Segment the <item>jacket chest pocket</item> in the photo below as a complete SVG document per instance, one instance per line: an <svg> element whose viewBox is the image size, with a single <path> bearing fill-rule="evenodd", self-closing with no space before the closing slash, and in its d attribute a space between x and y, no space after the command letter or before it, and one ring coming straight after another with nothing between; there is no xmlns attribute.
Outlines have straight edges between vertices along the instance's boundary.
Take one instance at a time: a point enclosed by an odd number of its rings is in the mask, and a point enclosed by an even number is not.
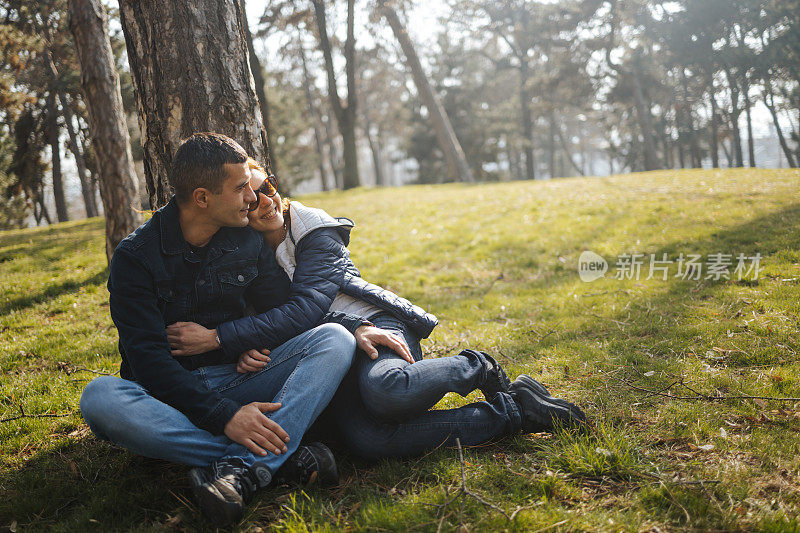
<svg viewBox="0 0 800 533"><path fill-rule="evenodd" d="M233 268L228 268L218 271L217 274L221 290L221 296L225 301L243 296L245 288L255 279L258 273L256 265L248 265L243 267Z"/></svg>
<svg viewBox="0 0 800 533"><path fill-rule="evenodd" d="M188 295L186 291L179 286L172 280L164 280L156 283L156 290L158 298L158 307L163 317L166 324L169 324L178 321L186 320L186 312L188 304Z"/></svg>

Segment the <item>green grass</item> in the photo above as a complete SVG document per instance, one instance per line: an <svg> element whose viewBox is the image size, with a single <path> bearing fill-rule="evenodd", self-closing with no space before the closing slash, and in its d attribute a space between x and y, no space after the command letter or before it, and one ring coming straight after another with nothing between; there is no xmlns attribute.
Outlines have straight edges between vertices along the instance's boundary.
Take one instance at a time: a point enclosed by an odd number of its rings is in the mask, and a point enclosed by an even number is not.
<svg viewBox="0 0 800 533"><path fill-rule="evenodd" d="M453 531L462 524L470 530L553 531L739 530L800 532L800 402L742 399L681 400L646 392L659 390L672 395L800 397L800 319L800 172L733 170L664 172L591 179L359 190L304 197L303 202L355 220L351 251L365 278L394 290L438 315L442 324L424 345L428 354L444 357L468 346L494 353L512 375L529 372L558 395L576 400L598 424L589 433L520 436L463 451L467 488L503 510L513 521L469 496L447 503L461 488L461 469L456 450L441 449L417 459L365 463L339 452L343 485L334 491L265 492L249 508L240 530L314 531L347 530ZM96 373L117 371L116 334L108 315L102 220L96 219L0 234L0 418L39 415L0 423L0 528L16 523L17 530L203 529L189 492L185 467L138 457L94 439L77 411L80 391ZM662 254L761 253L763 270L757 281L685 281L672 276L668 279L613 280L614 257L631 252ZM612 262L608 276L591 284L579 281L577 259L583 250L595 251ZM466 399L448 394L439 407L454 407L481 397L475 392Z"/></svg>

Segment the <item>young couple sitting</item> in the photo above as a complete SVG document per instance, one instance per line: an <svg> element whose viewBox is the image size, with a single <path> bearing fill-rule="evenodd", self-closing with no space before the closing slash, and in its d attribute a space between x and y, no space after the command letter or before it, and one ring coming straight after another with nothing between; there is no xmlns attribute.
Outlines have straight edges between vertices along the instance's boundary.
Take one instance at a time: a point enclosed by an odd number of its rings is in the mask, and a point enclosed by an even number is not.
<svg viewBox="0 0 800 533"><path fill-rule="evenodd" d="M442 445L475 445L508 435L552 430L555 423L567 426L582 424L586 417L576 405L551 396L544 386L524 374L511 383L497 361L482 351L465 350L451 357L424 359L419 344L436 326L437 318L395 294L362 279L347 250L352 222L280 197L274 176L270 176L233 140L217 133L194 134L177 149L169 178L176 195L116 248L109 271L110 312L119 334L121 378L102 376L87 384L80 401L81 412L94 433L137 454L192 465L190 480L202 511L218 526L237 520L255 491L273 484L338 483L336 464L330 450L320 442L300 444L306 431L364 458L414 456ZM430 410L449 391L465 396L478 388L486 400L447 410Z"/></svg>

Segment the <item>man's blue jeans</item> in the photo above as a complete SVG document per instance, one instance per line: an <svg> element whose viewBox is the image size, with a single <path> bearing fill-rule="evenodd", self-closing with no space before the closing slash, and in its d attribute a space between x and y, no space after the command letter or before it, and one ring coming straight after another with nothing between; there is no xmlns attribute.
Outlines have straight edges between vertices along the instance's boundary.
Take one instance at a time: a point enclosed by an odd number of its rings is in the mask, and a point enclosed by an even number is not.
<svg viewBox="0 0 800 533"><path fill-rule="evenodd" d="M284 454L260 457L224 436L216 436L195 426L181 412L154 398L140 385L135 382L108 376L99 377L88 384L81 397L80 406L84 419L98 437L114 442L133 452L144 456L203 467L221 458L240 457L250 466L264 466L273 474L298 447L305 432L328 404L353 361L356 344L353 335L340 324L325 324L293 338L271 352L271 361L259 372L237 373L235 364L205 367L195 370L210 388L244 405L255 401L281 403L280 409L266 415L281 426L291 437ZM262 487L270 482L263 474L263 468L257 468Z"/></svg>
<svg viewBox="0 0 800 533"><path fill-rule="evenodd" d="M345 378L331 403L313 429L314 436L323 440L332 434L351 452L362 457L372 459L420 455L441 445L454 446L458 437L463 445L475 445L518 432L521 427L521 416L514 400L507 393L499 393L490 402L484 401L449 410L430 410L446 393L453 392L465 396L483 384L486 378L487 362L479 352L469 351L450 357L423 359L418 338L401 322L388 314L382 313L369 319L378 327L389 330L406 341L416 362L411 365L388 348L378 346L379 356L375 361L359 350L352 369Z"/></svg>

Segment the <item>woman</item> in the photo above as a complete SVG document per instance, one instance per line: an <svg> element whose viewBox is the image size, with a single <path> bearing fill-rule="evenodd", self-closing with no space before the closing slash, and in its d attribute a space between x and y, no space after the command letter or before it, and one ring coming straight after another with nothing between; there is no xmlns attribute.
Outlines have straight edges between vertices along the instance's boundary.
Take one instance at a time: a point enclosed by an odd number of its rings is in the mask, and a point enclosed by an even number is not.
<svg viewBox="0 0 800 533"><path fill-rule="evenodd" d="M567 425L581 424L586 418L578 407L564 400L553 398L541 384L524 375L511 384L499 364L486 353L466 349L456 356L423 360L419 340L428 337L438 322L436 317L391 292L363 280L350 258L347 247L353 222L344 218L334 218L323 211L282 199L277 190L277 180L251 159L251 184L258 198L250 207L250 226L261 234L275 252L276 260L292 280L292 296L285 306L287 312L302 306L305 320L316 322L329 312L341 312L364 317L378 327L390 331L406 342L404 346L379 346L357 360L329 406L315 425L322 438L336 436L352 453L369 458L417 455L443 444L454 444L457 437L466 445L479 444L508 434L552 430L554 421ZM259 319L256 315L220 325L217 331L224 350L242 354L237 365L240 372L258 372L269 362L269 355L250 349L259 345ZM486 400L451 410L429 410L449 391L465 396L477 388L481 390ZM172 343L180 353L191 351L189 347Z"/></svg>

